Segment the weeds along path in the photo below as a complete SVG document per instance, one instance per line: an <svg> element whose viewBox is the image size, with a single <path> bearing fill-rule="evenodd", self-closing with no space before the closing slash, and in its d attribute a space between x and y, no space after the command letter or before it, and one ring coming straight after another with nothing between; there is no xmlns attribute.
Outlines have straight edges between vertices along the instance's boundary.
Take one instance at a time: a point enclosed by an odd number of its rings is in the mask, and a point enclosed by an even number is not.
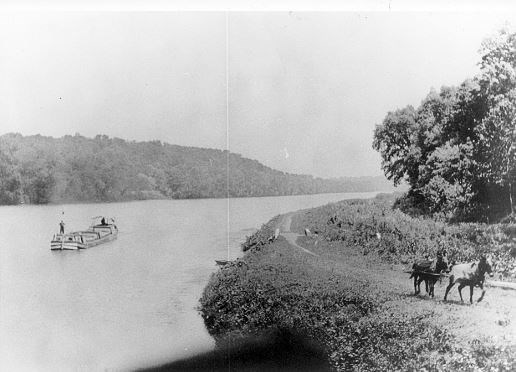
<svg viewBox="0 0 516 372"><path fill-rule="evenodd" d="M269 328L292 330L319 344L336 370L367 370L381 371L389 370L388 365L397 365L396 370L454 371L516 370L516 292L499 288L488 288L483 302L472 305L460 303L456 285L450 293L449 302L442 301L447 282L437 283L434 299L422 294L415 297L412 281L402 265L388 263L376 250L366 249L360 241L327 238L324 231L311 221L319 217L311 210L302 210L275 217L247 241L247 246L252 250L241 259L222 267L206 288L201 301L204 320L210 333L222 339L236 335L253 335ZM491 356L509 366L505 369L484 367ZM315 234L305 234L307 226ZM478 298L480 291L476 288L474 299ZM469 291L465 290L464 296L469 300ZM273 239L279 232L283 237Z"/></svg>
<svg viewBox="0 0 516 372"><path fill-rule="evenodd" d="M442 301L448 280L443 278L442 282L437 282L435 289L435 298L431 298L424 294L424 283L422 287L423 291L419 296L414 296L413 281L409 279L409 274L404 273L404 266L389 264L383 261L376 254L363 255L357 247L348 246L343 242L329 242L317 236L306 237L290 231L293 218L304 212L286 214L281 222L281 231L290 244L317 257L318 262L325 264L328 270L338 272L365 279L372 288L376 288L390 294L393 298L384 304L384 308L392 309L401 316L405 313L409 314L424 311L430 311L434 314L433 321L441 327L451 332L459 342L469 343L475 340L487 338L500 345L516 345L516 291L493 287L488 287L483 301L479 303L469 304L469 289L464 287L463 294L465 302L461 304L458 292L458 285L454 286L451 291L447 302ZM477 287L474 292L474 301L480 296L480 291ZM297 226L298 231L303 227Z"/></svg>
<svg viewBox="0 0 516 372"><path fill-rule="evenodd" d="M280 230L281 234L285 237L289 244L303 251L304 252L313 256L319 256L319 255L297 244L297 238L301 236L301 235L291 231L290 229L292 220L293 213L288 213L282 217L282 219L280 222Z"/></svg>

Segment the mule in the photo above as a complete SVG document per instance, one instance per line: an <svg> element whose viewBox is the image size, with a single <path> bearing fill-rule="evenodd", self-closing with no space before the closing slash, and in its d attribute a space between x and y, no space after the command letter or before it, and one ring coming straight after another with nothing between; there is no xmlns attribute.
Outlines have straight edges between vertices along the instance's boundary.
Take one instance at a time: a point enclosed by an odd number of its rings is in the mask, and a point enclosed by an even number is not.
<svg viewBox="0 0 516 372"><path fill-rule="evenodd" d="M428 271L431 265L432 261L428 260L424 260L426 261L419 261L413 264L412 267L412 271L411 275L408 279L414 279L414 289L415 295L419 294L421 292L420 287L421 282L424 280L421 274L423 272ZM428 287L427 282L425 282L426 290L427 293L428 291Z"/></svg>
<svg viewBox="0 0 516 372"><path fill-rule="evenodd" d="M421 282L425 281L425 289L429 296L434 297L434 292L435 284L440 277L434 274L440 274L448 270L448 262L445 255L438 254L437 259L434 261L427 260L418 262L413 264L412 269L413 271L410 278L414 278L414 289L416 295L420 293L420 286Z"/></svg>
<svg viewBox="0 0 516 372"><path fill-rule="evenodd" d="M490 260L488 260L486 256L481 256L480 261L471 262L471 263L460 264L453 266L450 272L449 283L446 289L444 300L447 301L447 296L451 288L457 283L459 283L458 289L461 300L464 303L461 291L464 287L469 285L470 289L470 303L473 304L473 291L475 286L479 286L482 291L482 293L477 302L481 302L485 295L484 282L486 272L491 278L494 274L492 270L492 266Z"/></svg>

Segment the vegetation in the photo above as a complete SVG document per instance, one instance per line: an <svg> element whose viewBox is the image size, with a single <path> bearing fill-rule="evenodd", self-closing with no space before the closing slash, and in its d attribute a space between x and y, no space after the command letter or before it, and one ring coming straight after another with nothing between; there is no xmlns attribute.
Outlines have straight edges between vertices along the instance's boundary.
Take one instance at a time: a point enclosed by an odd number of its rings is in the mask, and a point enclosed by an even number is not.
<svg viewBox="0 0 516 372"><path fill-rule="evenodd" d="M253 248L257 250L269 243L273 239L271 239L275 234L275 230L281 216L278 215L265 224L256 232L250 236L246 238L246 241L241 245L244 252L248 251L248 250Z"/></svg>
<svg viewBox="0 0 516 372"><path fill-rule="evenodd" d="M408 276L400 270L392 272L391 265L385 263L401 258L405 254L424 254L437 248L447 238L463 247L473 242L472 252L463 254L475 254L483 243L470 241L494 232L494 230L475 231L472 225L457 225L457 230L447 230L441 235L444 224L403 216L403 212L390 210L394 198L381 197L374 200L346 201L304 211L295 215L291 229L301 232L305 226L317 234L297 241L319 253L319 257L311 256L293 247L282 237L272 243L265 241L278 222L277 216L247 241L262 242L251 247L243 258L226 266L213 275L201 298L201 312L208 330L221 346L230 338L234 343L249 336L255 337L272 329L308 337L324 349L333 370L377 371L398 370L447 371L510 371L516 369L516 349L512 345L501 344L474 334L458 340L449 321L457 322L464 308L456 305L450 308L406 295L411 286ZM376 233L378 227L383 227L379 243ZM450 249L457 258L461 247ZM457 328L462 330L465 326L458 323Z"/></svg>
<svg viewBox="0 0 516 372"><path fill-rule="evenodd" d="M432 90L417 109L410 106L388 113L382 124L375 128L373 147L382 155L382 166L386 176L396 184L406 180L411 189L399 203L399 207L411 213L431 215L453 221L467 221L476 220L491 221L514 213L514 202L516 198L516 86L516 34L503 29L496 37L486 40L481 46L480 74L463 82L459 87L444 87L438 92Z"/></svg>
<svg viewBox="0 0 516 372"><path fill-rule="evenodd" d="M380 256L384 261L405 264L416 258L436 257L438 251L446 250L450 261L465 262L479 259L480 255L487 254L491 256L494 270L499 278L505 280L516 281L516 224L502 224L464 223L452 225L427 218L414 218L392 207L394 195L379 195L376 199L344 201L308 210L301 217L294 221L294 226L300 233L305 226L328 241L339 241L357 250L364 255L374 254Z"/></svg>
<svg viewBox="0 0 516 372"><path fill-rule="evenodd" d="M0 204L13 204L24 203L43 204L51 202L110 201L161 198L190 198L259 196L387 190L391 187L383 177L323 179L305 175L294 175L271 169L257 162L226 151L170 145L159 141L143 142L130 142L101 135L91 139L79 135L62 137L57 139L38 135L25 137L18 134L0 135Z"/></svg>
<svg viewBox="0 0 516 372"><path fill-rule="evenodd" d="M516 371L516 333L508 325L515 314L515 298L501 294L475 307L464 307L407 295L412 286L398 264L407 264L426 256L435 257L438 251L446 250L450 261L471 261L484 254L492 255L494 272L500 279L516 281L516 229L514 209L516 172L516 34L503 29L497 36L484 42L481 51L480 74L456 87L444 87L438 92L432 91L416 110L410 106L387 114L382 124L375 128L373 147L381 153L384 174L396 184L406 181L411 189L401 197L382 195L373 200L354 200L331 204L297 213L292 220L291 229L301 235L307 227L313 235L300 238L297 243L319 254L312 256L291 245L282 237L272 243L268 239L278 222L278 217L266 224L242 245L249 252L241 259L222 269L212 277L201 298L201 312L210 333L222 344L229 337L235 339L273 329L302 334L323 346L332 369L364 371L405 370L440 371Z"/></svg>

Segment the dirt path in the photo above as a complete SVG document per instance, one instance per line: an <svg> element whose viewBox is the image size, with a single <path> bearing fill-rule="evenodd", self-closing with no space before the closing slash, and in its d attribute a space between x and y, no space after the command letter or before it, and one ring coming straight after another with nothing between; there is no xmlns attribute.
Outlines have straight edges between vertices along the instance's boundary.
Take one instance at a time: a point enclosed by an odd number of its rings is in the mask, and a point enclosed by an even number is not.
<svg viewBox="0 0 516 372"><path fill-rule="evenodd" d="M448 283L446 279L435 284L435 298L431 298L424 294L424 284L422 285L423 293L417 296L414 295L413 284L401 266L391 265L381 261L377 257L364 256L352 248L338 242L328 242L317 237L305 237L291 231L292 218L296 213L290 213L283 216L279 224L281 234L286 238L290 245L325 262L329 270L338 271L367 279L370 284L394 294L393 299L384 305L396 309L397 313L425 311L430 311L434 313L435 322L452 333L461 342L468 344L477 339L487 338L497 344L504 345L516 345L516 291L493 287L488 287L483 301L479 303L469 304L469 288L463 290L464 303L460 302L457 286L451 289L447 303L443 301L444 292ZM474 301L480 296L480 291L477 287L474 292Z"/></svg>
<svg viewBox="0 0 516 372"><path fill-rule="evenodd" d="M280 222L279 226L281 235L283 235L289 243L291 245L299 249L308 254L315 256L319 256L319 255L297 244L297 240L301 235L290 231L293 213L290 213L283 216Z"/></svg>

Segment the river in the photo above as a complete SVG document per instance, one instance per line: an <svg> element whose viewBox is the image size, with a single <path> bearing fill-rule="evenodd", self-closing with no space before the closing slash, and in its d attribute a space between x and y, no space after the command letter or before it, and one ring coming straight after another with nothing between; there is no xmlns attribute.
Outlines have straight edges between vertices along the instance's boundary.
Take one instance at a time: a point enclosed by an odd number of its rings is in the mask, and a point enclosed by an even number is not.
<svg viewBox="0 0 516 372"><path fill-rule="evenodd" d="M216 271L215 259L237 258L242 255L240 243L264 223L277 214L321 205L343 199L373 197L376 193L348 193L256 198L142 201L119 203L0 207L0 370L15 370L58 371L127 370L159 364L213 348L214 342L207 332L196 308L203 289L212 273ZM80 230L88 227L91 217L99 215L115 217L120 233L116 241L81 251L50 251L50 240L61 219L65 222L67 231Z"/></svg>

